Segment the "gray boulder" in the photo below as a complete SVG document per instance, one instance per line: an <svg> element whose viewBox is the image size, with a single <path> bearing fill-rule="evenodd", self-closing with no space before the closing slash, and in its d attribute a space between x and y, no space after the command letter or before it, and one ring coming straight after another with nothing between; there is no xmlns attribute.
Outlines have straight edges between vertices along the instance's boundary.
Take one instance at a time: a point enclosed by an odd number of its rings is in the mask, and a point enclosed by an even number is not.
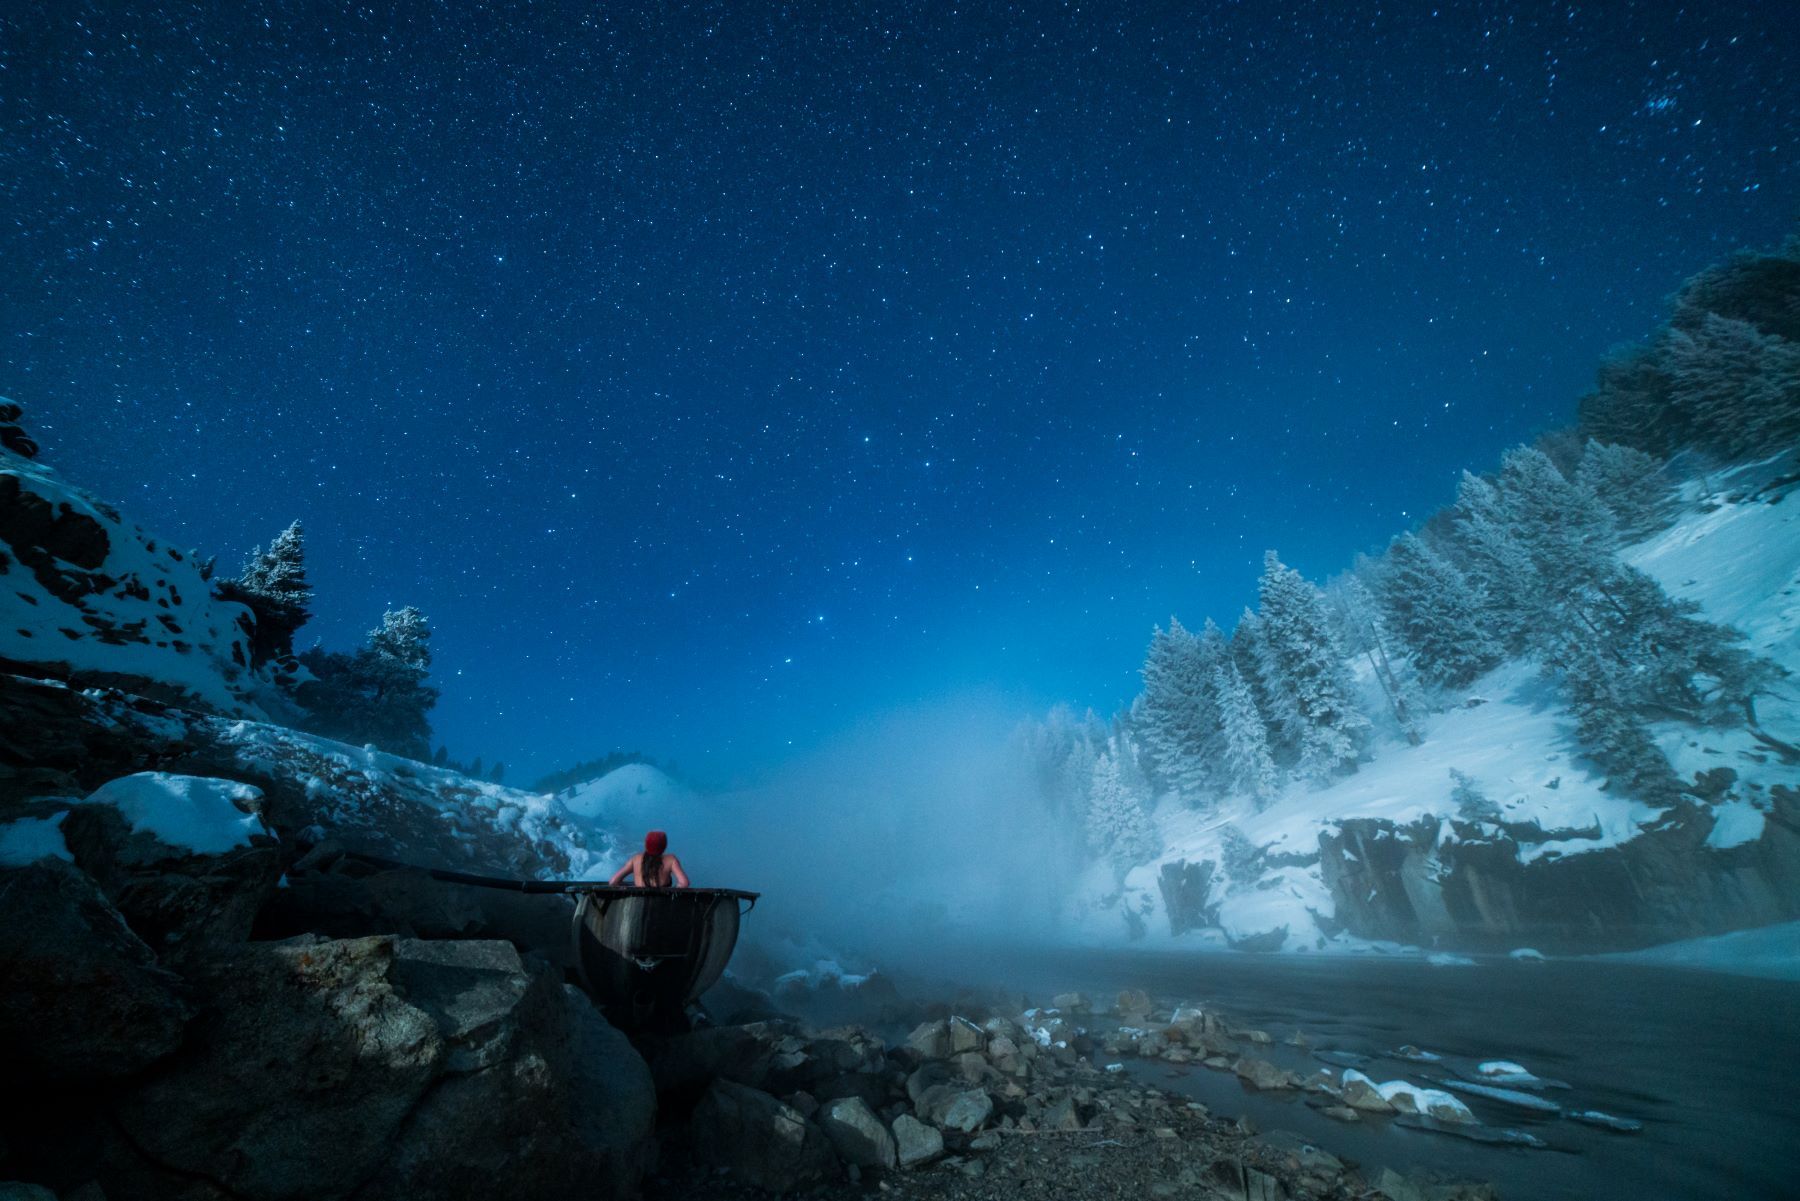
<svg viewBox="0 0 1800 1201"><path fill-rule="evenodd" d="M828 1138L818 1127L772 1095L723 1079L714 1082L695 1110L691 1124L695 1156L701 1164L729 1170L739 1181L779 1194L835 1175L837 1167Z"/></svg>
<svg viewBox="0 0 1800 1201"><path fill-rule="evenodd" d="M987 1037L985 1031L968 1019L960 1017L953 1017L947 1022L951 1056L966 1053L978 1053L983 1050Z"/></svg>
<svg viewBox="0 0 1800 1201"><path fill-rule="evenodd" d="M70 862L44 858L28 866L0 871L0 964L4 964L4 987L0 989L0 1055L12 1076L21 1081L75 1083L128 1076L176 1050L191 1012L180 996L181 980L158 965L154 953L129 927L93 880Z"/></svg>
<svg viewBox="0 0 1800 1201"><path fill-rule="evenodd" d="M923 1023L914 1029L906 1040L906 1044L924 1060L939 1060L948 1058L952 1052L948 1024L942 1019Z"/></svg>
<svg viewBox="0 0 1800 1201"><path fill-rule="evenodd" d="M992 1098L984 1091L977 1088L956 1094L944 1109L941 1124L944 1128L970 1134L983 1127L992 1115L994 1108Z"/></svg>
<svg viewBox="0 0 1800 1201"><path fill-rule="evenodd" d="M1293 1073L1263 1059L1247 1056L1238 1059L1233 1065L1234 1073L1255 1088L1262 1090L1283 1090L1298 1088L1301 1080Z"/></svg>
<svg viewBox="0 0 1800 1201"><path fill-rule="evenodd" d="M942 1157L945 1148L941 1133L934 1127L918 1120L911 1115L901 1114L894 1119L892 1130L896 1146L898 1163L901 1168L910 1169L930 1163Z"/></svg>
<svg viewBox="0 0 1800 1201"><path fill-rule="evenodd" d="M818 1116L818 1122L844 1162L860 1167L890 1169L896 1165L896 1149L893 1136L860 1097L847 1097L832 1101L824 1106Z"/></svg>

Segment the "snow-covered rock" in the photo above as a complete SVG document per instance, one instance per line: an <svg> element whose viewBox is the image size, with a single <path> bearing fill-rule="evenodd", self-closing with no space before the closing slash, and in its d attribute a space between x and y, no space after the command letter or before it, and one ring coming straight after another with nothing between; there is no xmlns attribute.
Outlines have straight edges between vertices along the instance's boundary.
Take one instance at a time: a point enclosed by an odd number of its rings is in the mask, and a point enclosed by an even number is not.
<svg viewBox="0 0 1800 1201"><path fill-rule="evenodd" d="M118 510L65 480L44 464L0 449L0 662L30 667L81 686L110 685L220 713L257 717L267 716L259 698L271 694L274 677L250 670L251 615L245 606L216 599L199 563L186 553L127 521Z"/></svg>

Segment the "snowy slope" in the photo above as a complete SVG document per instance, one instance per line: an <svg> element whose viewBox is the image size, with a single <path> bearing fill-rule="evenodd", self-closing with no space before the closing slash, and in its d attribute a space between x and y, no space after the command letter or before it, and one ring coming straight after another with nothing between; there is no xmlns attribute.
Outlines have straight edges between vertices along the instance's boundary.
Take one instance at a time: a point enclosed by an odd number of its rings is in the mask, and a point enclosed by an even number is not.
<svg viewBox="0 0 1800 1201"><path fill-rule="evenodd" d="M1261 813L1246 801L1206 815L1164 799L1155 813L1165 849L1158 859L1127 874L1122 890L1107 871L1091 871L1078 890L1069 918L1080 940L1110 942L1161 917L1160 873L1165 865L1224 861L1224 828L1234 826L1273 860L1251 880L1231 882L1215 871L1207 900L1217 906L1219 929L1190 932L1187 940L1240 943L1260 939L1286 950L1355 949L1369 945L1342 934L1330 937L1336 906L1319 867L1320 835L1351 819L1380 819L1398 826L1454 815L1452 768L1469 777L1508 823L1529 824L1543 832L1540 840L1520 842L1521 863L1594 853L1634 839L1662 812L1602 786L1605 782L1580 755L1570 718L1533 663L1512 661L1476 682L1457 706L1429 718L1419 747L1389 739L1355 774L1322 789L1294 784ZM1738 497L1689 491L1691 512L1670 529L1624 555L1675 595L1700 603L1705 618L1743 630L1749 647L1800 676L1800 500ZM1768 789L1779 784L1800 788L1800 771L1780 765L1744 728L1716 729L1669 723L1651 728L1678 773L1686 778L1722 765L1738 773L1736 793L1715 805L1707 847L1720 850L1752 841L1763 834ZM1792 731L1800 718L1799 690L1788 687L1757 705L1765 728ZM1446 820L1439 830L1440 843L1456 836Z"/></svg>
<svg viewBox="0 0 1800 1201"><path fill-rule="evenodd" d="M215 599L197 564L181 551L124 520L115 509L65 481L43 464L0 450L0 660L84 683L114 683L229 714L265 716L255 697L268 683L249 671L248 609Z"/></svg>

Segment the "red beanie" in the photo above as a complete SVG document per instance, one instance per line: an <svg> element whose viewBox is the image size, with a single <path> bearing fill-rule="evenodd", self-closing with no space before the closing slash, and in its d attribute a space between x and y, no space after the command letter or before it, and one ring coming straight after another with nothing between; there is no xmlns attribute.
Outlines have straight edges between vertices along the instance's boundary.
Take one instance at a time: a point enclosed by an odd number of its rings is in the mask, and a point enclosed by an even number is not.
<svg viewBox="0 0 1800 1201"><path fill-rule="evenodd" d="M645 852L654 855L660 855L664 853L668 842L666 834L661 831L651 831L646 834L645 841Z"/></svg>

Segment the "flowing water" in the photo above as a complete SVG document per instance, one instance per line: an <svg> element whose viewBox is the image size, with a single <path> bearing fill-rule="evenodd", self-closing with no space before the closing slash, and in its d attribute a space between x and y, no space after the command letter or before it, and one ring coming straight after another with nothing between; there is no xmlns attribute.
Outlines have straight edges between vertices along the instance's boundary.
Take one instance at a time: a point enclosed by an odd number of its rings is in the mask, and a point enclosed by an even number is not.
<svg viewBox="0 0 1800 1201"><path fill-rule="evenodd" d="M1471 1096L1461 1096L1485 1126L1530 1132L1548 1149L1492 1146L1401 1126L1382 1117L1350 1125L1325 1117L1299 1093L1258 1093L1226 1072L1128 1059L1128 1069L1149 1083L1202 1100L1223 1117L1248 1116L1264 1131L1287 1129L1373 1172L1386 1165L1405 1172L1416 1166L1495 1183L1505 1201L1657 1201L1800 1198L1800 983L1616 963L1484 961L1473 967L1434 967L1418 961L1102 952L983 955L957 967L957 976L1025 992L1034 999L1081 988L1103 1007L1120 988L1142 988L1158 998L1215 1003L1237 1024L1267 1030L1278 1041L1257 1052L1305 1076L1325 1065L1285 1039L1301 1031L1313 1046L1372 1056L1364 1072L1379 1081L1405 1078L1416 1083L1471 1074L1481 1060L1507 1059L1571 1087L1536 1094L1568 1110L1594 1110L1643 1123L1638 1133L1617 1133ZM1444 1056L1442 1063L1422 1065L1392 1055L1404 1043Z"/></svg>

